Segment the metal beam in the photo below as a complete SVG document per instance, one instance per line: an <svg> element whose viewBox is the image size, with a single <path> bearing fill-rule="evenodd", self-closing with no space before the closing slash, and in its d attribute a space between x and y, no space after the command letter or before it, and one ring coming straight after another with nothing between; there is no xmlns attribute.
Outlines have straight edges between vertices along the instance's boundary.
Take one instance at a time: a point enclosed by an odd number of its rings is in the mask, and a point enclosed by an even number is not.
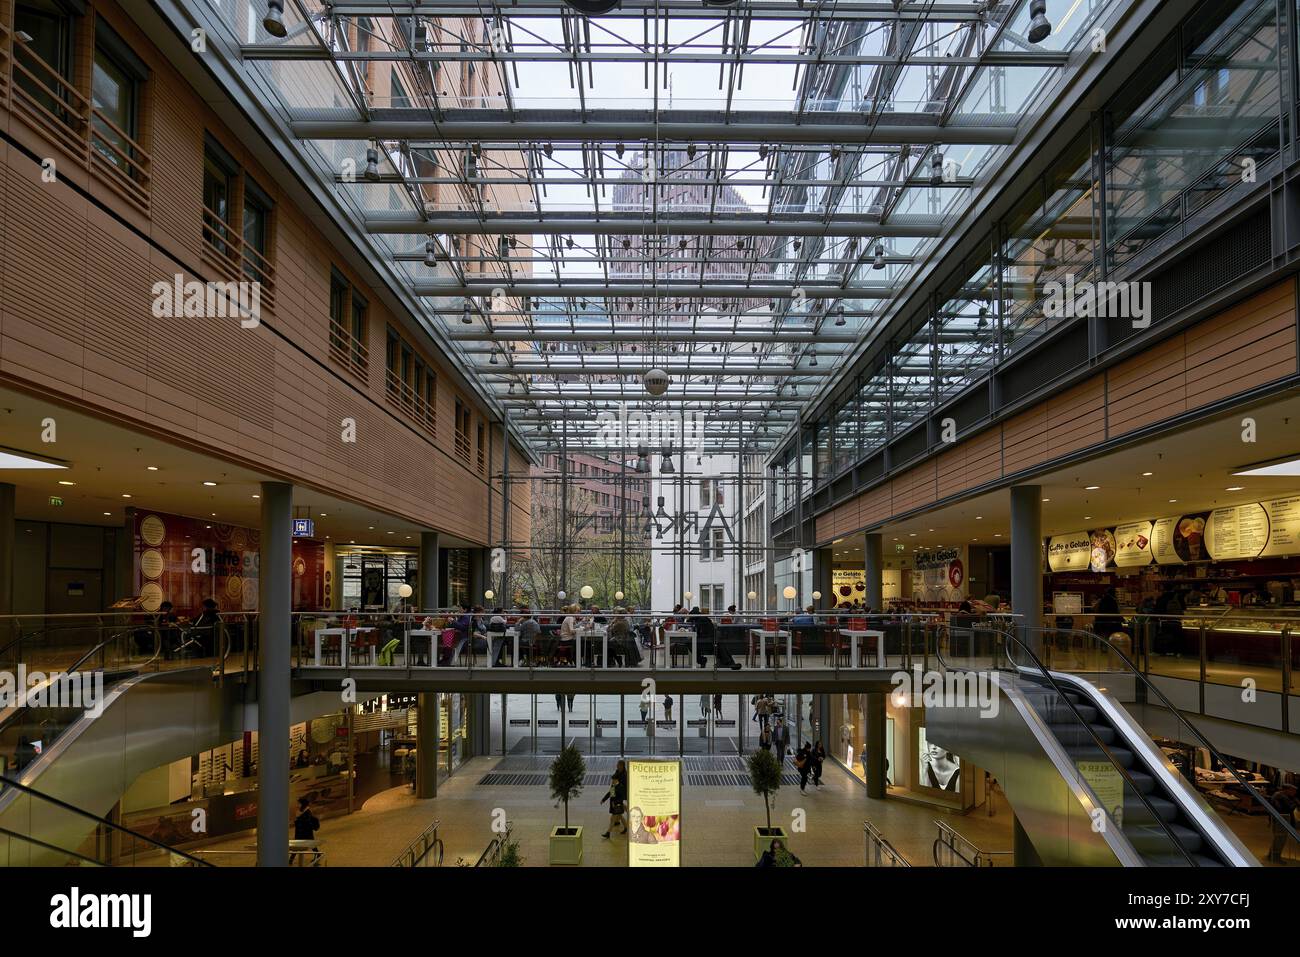
<svg viewBox="0 0 1300 957"><path fill-rule="evenodd" d="M516 145L523 142L636 144L642 141L658 143L686 143L868 145L948 144L953 145L1003 145L1015 142L1017 129L1013 115L971 115L960 126L942 126L933 113L889 113L889 123L869 128L858 111L809 113L796 125L788 111L708 110L661 112L637 109L567 110L519 109L445 110L441 119L430 119L427 109L374 109L371 121L357 120L353 110L338 110L337 120L300 119L290 123L294 136L306 140L414 140L479 142L486 151L498 144Z"/></svg>
<svg viewBox="0 0 1300 957"><path fill-rule="evenodd" d="M462 341L521 342L599 342L603 343L684 342L762 342L818 344L847 344L855 342L858 337L856 333L815 332L811 329L803 332L750 328L713 328L694 325L678 330L637 330L596 331L565 329L532 329L498 326L493 330L454 331L449 334L452 340ZM494 320L499 314L493 313Z"/></svg>
<svg viewBox="0 0 1300 957"><path fill-rule="evenodd" d="M895 291L888 283L870 287L849 287L803 284L792 282L782 285L724 285L700 284L693 279L691 285L664 279L660 285L644 285L644 280L635 279L625 283L612 282L608 285L575 282L563 283L541 281L509 282L505 280L480 282L467 285L455 282L416 282L410 285L415 295L423 297L456 297L491 296L494 289L503 289L508 296L608 298L662 298L759 299L790 296L794 288L803 289L805 299L891 299Z"/></svg>
<svg viewBox="0 0 1300 957"><path fill-rule="evenodd" d="M525 212L506 211L488 214L481 220L476 214L440 211L426 219L415 214L375 216L365 220L365 229L370 234L567 235L620 235L663 234L681 237L694 235L719 236L932 238L944 235L943 219L927 216L895 216L887 223L862 215L837 215L828 223L820 221L820 214L815 211L799 218L770 220L762 213L669 214L661 212L653 216L636 211L604 211L586 218L572 218Z"/></svg>
<svg viewBox="0 0 1300 957"><path fill-rule="evenodd" d="M535 19L559 19L563 14L573 15L573 9L556 0L511 0L509 6L486 6L479 0L438 0L431 2L416 0L339 0L330 6L330 14L341 17L408 17L413 15L441 19L457 18L478 19L490 13L508 20ZM894 2L837 2L832 6L814 11L821 21L858 21L875 22L919 20L932 23L979 23L987 19L971 2L959 2L900 5ZM595 18L601 22L635 20L660 17L672 20L695 20L722 21L733 13L729 9L703 5L699 0L623 0L620 6ZM765 0L746 7L746 17L755 21L800 21L808 19L813 11L801 0Z"/></svg>

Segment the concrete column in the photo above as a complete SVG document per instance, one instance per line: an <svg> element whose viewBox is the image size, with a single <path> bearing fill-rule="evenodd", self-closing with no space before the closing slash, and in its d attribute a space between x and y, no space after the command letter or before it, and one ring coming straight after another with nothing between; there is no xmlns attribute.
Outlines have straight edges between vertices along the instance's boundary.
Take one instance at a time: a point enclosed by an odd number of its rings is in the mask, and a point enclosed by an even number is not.
<svg viewBox="0 0 1300 957"><path fill-rule="evenodd" d="M1041 654L1041 623L1043 602L1041 487L1036 485L1014 487L1010 490L1011 576L1011 610L1018 615L1020 639L1035 655Z"/></svg>
<svg viewBox="0 0 1300 957"><path fill-rule="evenodd" d="M470 548L469 553L469 591L468 604L472 606L485 604L484 593L486 588L485 561L487 550L482 548Z"/></svg>
<svg viewBox="0 0 1300 957"><path fill-rule="evenodd" d="M835 604L835 597L833 593L833 578L832 574L833 558L833 550L830 546L815 550L814 556L813 590L821 592L822 598L814 603L819 611L832 609Z"/></svg>
<svg viewBox="0 0 1300 957"><path fill-rule="evenodd" d="M260 643L258 689L259 771L258 838L258 866L286 866L289 862L289 772L292 534L292 486L286 483L264 481L261 485L261 544L259 568L259 627Z"/></svg>
<svg viewBox="0 0 1300 957"><path fill-rule="evenodd" d="M884 608L883 589L883 536L878 533L865 534L864 556L865 576L865 602L873 613L880 613Z"/></svg>
<svg viewBox="0 0 1300 957"><path fill-rule="evenodd" d="M867 797L881 799L886 798L886 732L887 726L885 692L862 694L864 709L864 752L862 756L866 773Z"/></svg>
<svg viewBox="0 0 1300 957"><path fill-rule="evenodd" d="M440 548L438 532L427 531L421 533L419 566L420 573L419 609L430 610L439 608L441 600L440 579Z"/></svg>
<svg viewBox="0 0 1300 957"><path fill-rule="evenodd" d="M470 756L486 756L491 754L491 730L490 726L491 706L489 693L477 693L469 696L470 721L469 736Z"/></svg>
<svg viewBox="0 0 1300 957"><path fill-rule="evenodd" d="M439 695L435 692L420 692L417 699L417 741L416 796L420 798L433 798L437 796L437 758L440 744Z"/></svg>
<svg viewBox="0 0 1300 957"><path fill-rule="evenodd" d="M10 483L0 483L0 615L12 614L13 608L13 575L16 526L15 503L15 486Z"/></svg>

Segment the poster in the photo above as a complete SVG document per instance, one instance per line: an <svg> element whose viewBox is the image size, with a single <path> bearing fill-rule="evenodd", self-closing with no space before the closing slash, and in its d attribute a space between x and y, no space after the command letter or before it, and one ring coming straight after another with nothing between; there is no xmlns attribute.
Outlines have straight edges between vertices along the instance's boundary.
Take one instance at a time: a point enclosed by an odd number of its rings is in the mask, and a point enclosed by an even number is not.
<svg viewBox="0 0 1300 957"><path fill-rule="evenodd" d="M965 576L966 550L963 546L958 548L945 548L929 550L918 550L914 555L912 577L912 597L921 603L938 602L959 602L967 598Z"/></svg>
<svg viewBox="0 0 1300 957"><path fill-rule="evenodd" d="M630 867L680 867L681 828L680 804L681 764L676 761L644 761L632 760L628 762L629 784L628 809L628 850Z"/></svg>
<svg viewBox="0 0 1300 957"><path fill-rule="evenodd" d="M1117 526L1114 531L1115 549L1114 564L1121 568L1146 566L1153 561L1152 546L1153 523L1144 521Z"/></svg>
<svg viewBox="0 0 1300 957"><path fill-rule="evenodd" d="M260 533L254 529L157 512L137 512L134 540L134 565L137 587L144 611L157 611L163 600L171 601L177 614L193 617L200 613L204 599L215 599L219 612L255 611L257 606Z"/></svg>
<svg viewBox="0 0 1300 957"><path fill-rule="evenodd" d="M960 758L939 745L928 743L926 735L926 729L923 725L918 730L919 748L919 779L922 786L959 794L960 782Z"/></svg>
<svg viewBox="0 0 1300 957"><path fill-rule="evenodd" d="M1239 506L1217 509L1212 512L1204 528L1204 545L1210 556L1217 560L1249 559L1257 557L1268 543L1270 522L1265 508L1258 504L1246 504Z"/></svg>
<svg viewBox="0 0 1300 957"><path fill-rule="evenodd" d="M1089 535L1085 530L1052 537L1047 543L1047 555L1048 565L1052 572L1081 571L1089 568L1092 548Z"/></svg>
<svg viewBox="0 0 1300 957"><path fill-rule="evenodd" d="M1152 552L1157 564L1166 565L1174 565L1181 564L1185 561L1175 549L1174 544L1175 527L1179 521L1179 517L1159 519L1153 523L1152 536Z"/></svg>
<svg viewBox="0 0 1300 957"><path fill-rule="evenodd" d="M865 572L861 569L832 569L832 607L840 605L850 605L855 602L866 602L865 581Z"/></svg>
<svg viewBox="0 0 1300 957"><path fill-rule="evenodd" d="M1300 495L1264 503L1264 508L1267 514L1270 528L1269 539L1260 556L1287 556L1300 554Z"/></svg>
<svg viewBox="0 0 1300 957"><path fill-rule="evenodd" d="M1100 573L1106 571L1115 557L1117 550L1116 536L1112 530L1103 528L1088 531L1089 543L1089 567L1091 571Z"/></svg>
<svg viewBox="0 0 1300 957"><path fill-rule="evenodd" d="M1099 803L1117 827L1122 827L1124 795L1124 780L1117 768L1108 761L1077 761L1078 769Z"/></svg>

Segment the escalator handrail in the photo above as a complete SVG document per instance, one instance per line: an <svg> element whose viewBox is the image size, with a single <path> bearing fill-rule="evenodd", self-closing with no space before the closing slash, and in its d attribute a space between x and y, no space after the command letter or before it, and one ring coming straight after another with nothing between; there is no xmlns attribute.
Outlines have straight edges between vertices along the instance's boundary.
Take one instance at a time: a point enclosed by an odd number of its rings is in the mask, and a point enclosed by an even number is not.
<svg viewBox="0 0 1300 957"><path fill-rule="evenodd" d="M65 849L33 837L0 826L0 834L29 843L56 853L73 857L81 861L97 866L104 866L103 862L94 859L79 852Z"/></svg>
<svg viewBox="0 0 1300 957"><path fill-rule="evenodd" d="M1042 629L1056 633L1073 634L1098 640L1118 656L1123 663L1142 683L1145 689L1153 692L1176 719L1186 725L1200 744L1214 756L1222 766L1228 769L1239 785L1245 789L1289 835L1300 844L1300 835L1271 803L1240 775L1238 771L1179 709L1175 707L1163 692L1148 679L1126 655L1106 638L1089 632L1070 629Z"/></svg>
<svg viewBox="0 0 1300 957"><path fill-rule="evenodd" d="M1044 677L1109 761L1120 774L1178 851L1191 866L1200 866L1177 838L1168 824L1158 813L1138 787L1124 767L1083 717L1049 671L1032 651L1013 634L989 627L990 632L1013 640L1030 658L1042 673ZM936 657L945 668L950 667L943 657L939 647L940 643L936 639L935 648ZM1010 656L1004 643L1003 650L1012 666L1020 667ZM958 671L971 670L962 668L953 668ZM1118 828L1122 833L1122 826L1117 823Z"/></svg>
<svg viewBox="0 0 1300 957"><path fill-rule="evenodd" d="M1 782L35 798L48 802L60 808L128 835L170 853L175 854L195 864L208 867L215 866L183 851L171 847L153 838L104 818L17 781L5 775L0 775Z"/></svg>

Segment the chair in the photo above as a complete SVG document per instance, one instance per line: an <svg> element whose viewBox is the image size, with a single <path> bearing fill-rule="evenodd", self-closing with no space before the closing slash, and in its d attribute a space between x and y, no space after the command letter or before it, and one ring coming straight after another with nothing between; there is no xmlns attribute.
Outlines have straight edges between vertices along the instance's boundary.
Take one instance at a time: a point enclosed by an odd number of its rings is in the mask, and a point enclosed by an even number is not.
<svg viewBox="0 0 1300 957"><path fill-rule="evenodd" d="M690 649L690 644L684 640L672 641L669 648L671 667L677 667L677 659L680 657L686 659L689 665Z"/></svg>
<svg viewBox="0 0 1300 957"><path fill-rule="evenodd" d="M364 662L366 658L370 657L378 645L376 628L360 628L352 633L349 649L350 664L355 665Z"/></svg>
<svg viewBox="0 0 1300 957"><path fill-rule="evenodd" d="M323 664L332 663L336 665L341 664L341 636L336 634L322 636L321 643L321 658Z"/></svg>

